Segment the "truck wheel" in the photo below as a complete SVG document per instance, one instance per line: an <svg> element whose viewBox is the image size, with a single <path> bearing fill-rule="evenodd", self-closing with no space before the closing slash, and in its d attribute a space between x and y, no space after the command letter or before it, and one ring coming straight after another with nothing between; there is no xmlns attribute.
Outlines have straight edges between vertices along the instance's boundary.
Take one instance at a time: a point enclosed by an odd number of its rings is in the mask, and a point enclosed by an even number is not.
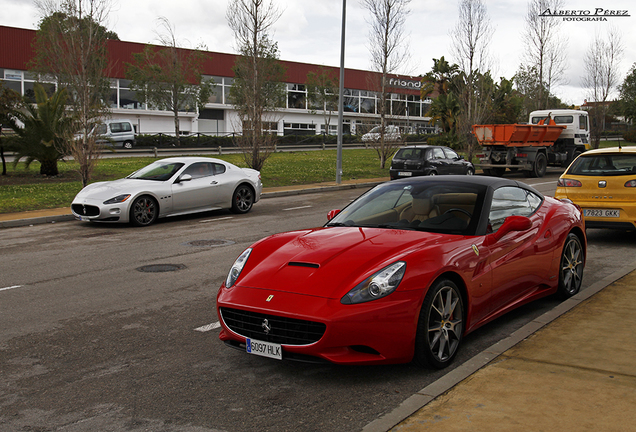
<svg viewBox="0 0 636 432"><path fill-rule="evenodd" d="M547 168L547 161L546 156L542 153L538 153L534 163L532 172L532 176L539 178L544 176L546 172Z"/></svg>
<svg viewBox="0 0 636 432"><path fill-rule="evenodd" d="M506 168L493 168L491 171L493 176L499 177L503 177L504 174L506 170Z"/></svg>

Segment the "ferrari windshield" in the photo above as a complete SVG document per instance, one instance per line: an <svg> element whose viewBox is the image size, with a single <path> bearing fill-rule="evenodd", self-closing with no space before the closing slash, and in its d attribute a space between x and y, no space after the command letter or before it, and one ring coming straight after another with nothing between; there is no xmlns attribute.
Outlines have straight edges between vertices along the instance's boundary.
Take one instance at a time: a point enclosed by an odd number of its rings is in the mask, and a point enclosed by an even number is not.
<svg viewBox="0 0 636 432"><path fill-rule="evenodd" d="M485 186L463 182L456 183L444 180L421 182L389 182L376 187L353 202L329 222L326 226L344 226L390 228L454 234L473 235L476 229L486 190Z"/></svg>
<svg viewBox="0 0 636 432"><path fill-rule="evenodd" d="M184 164L179 162L167 162L157 161L131 174L128 178L135 179L161 181L165 181L171 178Z"/></svg>
<svg viewBox="0 0 636 432"><path fill-rule="evenodd" d="M597 154L587 156L583 155L578 158L568 170L568 174L587 176L610 176L631 175L636 174L636 154Z"/></svg>

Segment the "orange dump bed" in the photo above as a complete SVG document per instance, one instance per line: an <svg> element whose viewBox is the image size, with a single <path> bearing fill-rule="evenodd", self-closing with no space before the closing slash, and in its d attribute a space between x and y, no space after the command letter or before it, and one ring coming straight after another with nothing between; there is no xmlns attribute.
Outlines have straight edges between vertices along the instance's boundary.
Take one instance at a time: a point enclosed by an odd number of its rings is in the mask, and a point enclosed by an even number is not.
<svg viewBox="0 0 636 432"><path fill-rule="evenodd" d="M482 146L495 145L500 145L512 147L531 146L550 146L557 140L565 126L561 125L535 125L507 124L505 125L474 125L472 131Z"/></svg>

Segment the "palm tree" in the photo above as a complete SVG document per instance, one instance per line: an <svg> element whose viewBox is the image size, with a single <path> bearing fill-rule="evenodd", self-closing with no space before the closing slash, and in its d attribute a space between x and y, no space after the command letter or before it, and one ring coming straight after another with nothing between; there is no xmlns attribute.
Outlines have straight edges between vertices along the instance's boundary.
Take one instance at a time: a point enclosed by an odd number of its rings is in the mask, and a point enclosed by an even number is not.
<svg viewBox="0 0 636 432"><path fill-rule="evenodd" d="M456 128L456 123L460 108L457 98L451 93L447 94L441 94L433 100L429 113L431 117L431 122L439 121L443 129L444 133L454 133Z"/></svg>
<svg viewBox="0 0 636 432"><path fill-rule="evenodd" d="M445 59L443 55L440 59L433 59L434 63L432 70L425 75L422 80L421 97L423 99L427 98L436 91L440 94L448 94L450 91L450 85L452 81L459 73L459 66L456 64L450 64Z"/></svg>
<svg viewBox="0 0 636 432"><path fill-rule="evenodd" d="M21 109L13 109L8 126L17 134L13 139L12 148L15 152L14 166L23 158L27 167L34 161L40 161L40 175L54 176L58 174L57 162L67 154L65 150L67 140L72 139L73 123L72 118L65 114L67 95L66 89L57 90L49 99L42 85L36 84L34 88L36 104L32 104L24 102Z"/></svg>

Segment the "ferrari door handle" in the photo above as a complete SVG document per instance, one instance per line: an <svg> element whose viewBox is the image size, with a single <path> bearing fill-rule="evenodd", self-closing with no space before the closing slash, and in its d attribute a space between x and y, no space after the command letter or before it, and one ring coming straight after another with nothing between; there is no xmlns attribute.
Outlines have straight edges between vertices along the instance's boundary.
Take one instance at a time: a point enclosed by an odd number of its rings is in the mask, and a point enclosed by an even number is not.
<svg viewBox="0 0 636 432"><path fill-rule="evenodd" d="M218 182L217 181L213 181L209 184L214 185L218 184Z"/></svg>

